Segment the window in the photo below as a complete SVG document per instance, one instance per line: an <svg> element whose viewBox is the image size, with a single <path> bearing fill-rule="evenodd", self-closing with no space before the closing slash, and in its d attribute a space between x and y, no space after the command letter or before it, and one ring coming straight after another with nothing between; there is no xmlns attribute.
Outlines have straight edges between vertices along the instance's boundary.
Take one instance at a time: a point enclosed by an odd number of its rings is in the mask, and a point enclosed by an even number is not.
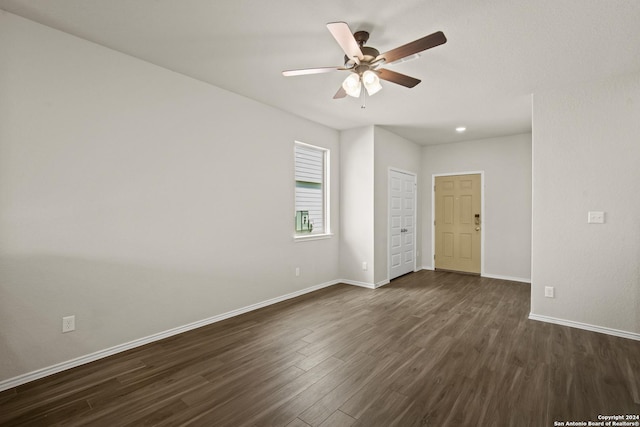
<svg viewBox="0 0 640 427"><path fill-rule="evenodd" d="M295 142L295 225L296 237L303 237L309 235L325 235L330 234L328 208L328 176L329 150L306 144Z"/></svg>

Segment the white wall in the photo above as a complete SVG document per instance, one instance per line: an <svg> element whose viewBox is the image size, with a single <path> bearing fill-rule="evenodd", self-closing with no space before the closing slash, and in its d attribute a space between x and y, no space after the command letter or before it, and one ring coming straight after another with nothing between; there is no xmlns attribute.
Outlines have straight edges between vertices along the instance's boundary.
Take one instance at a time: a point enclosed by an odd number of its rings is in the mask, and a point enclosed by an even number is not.
<svg viewBox="0 0 640 427"><path fill-rule="evenodd" d="M375 210L374 229L375 243L375 275L374 279L376 284L384 283L389 280L388 267L388 177L390 167L413 173L417 175L418 188L421 183L421 147L416 144L376 125L374 130L375 150L374 160ZM416 251L420 251L422 227L419 219L421 214L420 205L420 188L417 189L417 203L418 209L416 221ZM419 270L422 264L419 257L416 264Z"/></svg>
<svg viewBox="0 0 640 427"><path fill-rule="evenodd" d="M332 224L337 232L339 143L338 132L136 59L0 11L0 251L2 272L0 284L0 381L96 351L338 278L338 238L294 244L293 238L294 192L293 143L297 140L332 149ZM61 335L61 317L76 314L77 331ZM295 278L294 267L301 267L301 277Z"/></svg>
<svg viewBox="0 0 640 427"><path fill-rule="evenodd" d="M372 126L348 130L340 132L340 151L341 165L340 170L341 188L340 211L341 223L340 246L340 277L345 280L363 283L369 285L373 284L374 276L374 146L374 130ZM367 262L368 267L366 271L362 270L362 262Z"/></svg>
<svg viewBox="0 0 640 427"><path fill-rule="evenodd" d="M534 94L533 107L533 232L531 314L640 334L640 73L582 86ZM587 211L605 211L606 224L587 224ZM544 298L544 286L555 286L555 299Z"/></svg>
<svg viewBox="0 0 640 427"><path fill-rule="evenodd" d="M425 268L433 268L432 229L432 175L475 171L484 171L484 193L485 209L482 221L484 233L483 275L529 282L531 274L531 134L518 135L441 145L425 146L422 151L422 223L423 235L422 246L423 264Z"/></svg>

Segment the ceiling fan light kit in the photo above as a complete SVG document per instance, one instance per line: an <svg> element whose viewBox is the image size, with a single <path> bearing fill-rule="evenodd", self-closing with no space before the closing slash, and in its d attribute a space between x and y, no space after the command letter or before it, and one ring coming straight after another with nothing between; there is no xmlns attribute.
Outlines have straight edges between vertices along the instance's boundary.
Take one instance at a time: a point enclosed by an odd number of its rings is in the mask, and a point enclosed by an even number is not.
<svg viewBox="0 0 640 427"><path fill-rule="evenodd" d="M362 87L359 75L355 74L351 74L346 77L342 84L342 86L345 91L347 95L354 97L359 97L361 92L361 87Z"/></svg>
<svg viewBox="0 0 640 427"><path fill-rule="evenodd" d="M443 33L439 31L381 54L377 49L363 45L369 40L369 33L365 31L358 31L352 34L348 25L344 22L333 22L327 24L327 28L345 53L344 66L314 68L282 71L284 76L294 76L325 73L336 71L348 71L352 72L346 77L337 93L334 95L334 99L343 98L348 95L357 98L361 96L363 84L368 95L371 96L382 90L381 79L410 88L415 87L421 80L379 67L385 64L397 63L406 58L413 58L418 57L418 53L445 43L447 40Z"/></svg>
<svg viewBox="0 0 640 427"><path fill-rule="evenodd" d="M370 70L366 70L361 75L358 73L353 73L346 77L342 85L347 95L358 98L360 97L362 85L364 86L369 96L373 95L382 89L378 75L374 72Z"/></svg>
<svg viewBox="0 0 640 427"><path fill-rule="evenodd" d="M382 85L380 83L380 79L376 73L372 71L368 70L362 74L362 81L367 91L368 95L372 96L373 95L382 89Z"/></svg>

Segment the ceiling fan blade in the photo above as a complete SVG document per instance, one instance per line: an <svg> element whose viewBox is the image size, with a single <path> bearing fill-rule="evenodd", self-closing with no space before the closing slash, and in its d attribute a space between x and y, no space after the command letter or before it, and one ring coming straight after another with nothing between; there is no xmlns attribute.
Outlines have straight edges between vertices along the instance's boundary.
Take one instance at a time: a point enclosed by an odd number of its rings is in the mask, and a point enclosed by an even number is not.
<svg viewBox="0 0 640 427"><path fill-rule="evenodd" d="M358 43L355 39L348 25L344 22L333 22L327 24L327 27L333 36L346 54L348 58L354 58L357 60L363 59L363 54Z"/></svg>
<svg viewBox="0 0 640 427"><path fill-rule="evenodd" d="M293 70L286 70L281 73L285 76L296 76L303 75L316 74L327 73L339 70L344 70L344 67L320 67L318 68L299 69Z"/></svg>
<svg viewBox="0 0 640 427"><path fill-rule="evenodd" d="M384 58L387 65L388 64L403 58L417 53L437 46L446 43L447 40L444 34L440 31L434 33L384 53L381 54L375 59Z"/></svg>
<svg viewBox="0 0 640 427"><path fill-rule="evenodd" d="M414 87L421 82L421 80L393 71L386 69L381 69L377 71L379 78L394 83L410 88Z"/></svg>
<svg viewBox="0 0 640 427"><path fill-rule="evenodd" d="M333 98L334 99L338 99L346 97L347 94L343 87L341 86L339 90L336 93Z"/></svg>

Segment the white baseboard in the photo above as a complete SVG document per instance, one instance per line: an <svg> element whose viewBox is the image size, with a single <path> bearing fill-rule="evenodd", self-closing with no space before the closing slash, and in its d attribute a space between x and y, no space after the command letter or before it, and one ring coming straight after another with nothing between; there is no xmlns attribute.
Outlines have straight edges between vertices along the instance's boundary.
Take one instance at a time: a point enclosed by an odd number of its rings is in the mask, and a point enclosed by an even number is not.
<svg viewBox="0 0 640 427"><path fill-rule="evenodd" d="M513 281L525 283L531 284L531 279L529 278L523 278L511 276L498 275L490 274L482 274L481 277L491 278L503 280ZM432 266L422 266L421 268L422 270L426 270L435 271L435 268Z"/></svg>
<svg viewBox="0 0 640 427"><path fill-rule="evenodd" d="M16 387L41 378L98 360L134 348L217 322L252 311L290 299L324 288L343 282L338 280L335 280L317 285L278 297L254 304L205 319L174 328L89 354L77 358L24 374L6 380L0 381L0 392Z"/></svg>
<svg viewBox="0 0 640 427"><path fill-rule="evenodd" d="M516 277L512 276L508 276L489 274L482 274L482 277L498 279L502 280L513 281L531 284L531 279Z"/></svg>
<svg viewBox="0 0 640 427"><path fill-rule="evenodd" d="M390 283L390 280L386 279L382 281L375 284L375 288L378 288L386 285Z"/></svg>
<svg viewBox="0 0 640 427"><path fill-rule="evenodd" d="M640 341L640 334L632 332L624 331L611 328L593 325L574 321L529 313L529 319L549 323L581 329L605 334Z"/></svg>
<svg viewBox="0 0 640 427"><path fill-rule="evenodd" d="M338 283L342 283L350 285L362 287L370 289L376 289L377 286L375 284L371 283L357 281L345 279L342 279L338 281Z"/></svg>

